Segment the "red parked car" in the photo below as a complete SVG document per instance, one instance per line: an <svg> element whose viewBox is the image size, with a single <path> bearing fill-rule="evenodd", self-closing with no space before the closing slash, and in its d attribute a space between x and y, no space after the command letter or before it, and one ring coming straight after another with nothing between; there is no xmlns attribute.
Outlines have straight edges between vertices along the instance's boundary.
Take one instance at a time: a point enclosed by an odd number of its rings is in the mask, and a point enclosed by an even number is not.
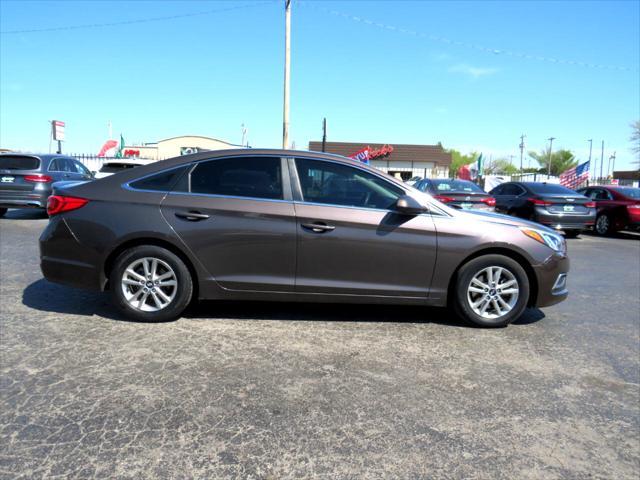
<svg viewBox="0 0 640 480"><path fill-rule="evenodd" d="M640 188L612 186L592 186L584 188L578 190L578 192L590 198L596 202L597 215L594 230L598 235L606 235L619 230L628 229L636 230L640 228Z"/></svg>

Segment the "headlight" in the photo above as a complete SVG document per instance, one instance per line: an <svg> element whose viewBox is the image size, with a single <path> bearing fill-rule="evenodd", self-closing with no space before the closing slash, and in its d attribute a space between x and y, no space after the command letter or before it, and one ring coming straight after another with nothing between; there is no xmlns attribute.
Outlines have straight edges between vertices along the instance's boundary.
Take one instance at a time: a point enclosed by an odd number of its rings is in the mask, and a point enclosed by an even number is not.
<svg viewBox="0 0 640 480"><path fill-rule="evenodd" d="M520 227L521 232L531 238L547 246L557 252L564 254L566 253L566 243L563 237L559 235L541 230L527 227Z"/></svg>

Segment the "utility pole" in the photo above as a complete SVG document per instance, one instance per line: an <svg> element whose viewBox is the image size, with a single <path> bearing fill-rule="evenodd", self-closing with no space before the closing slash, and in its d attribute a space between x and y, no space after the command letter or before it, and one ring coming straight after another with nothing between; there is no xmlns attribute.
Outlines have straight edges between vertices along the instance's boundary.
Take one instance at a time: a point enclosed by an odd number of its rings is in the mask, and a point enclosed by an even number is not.
<svg viewBox="0 0 640 480"><path fill-rule="evenodd" d="M284 83L284 94L283 117L283 141L282 143L283 149L287 149L289 141L289 108L290 86L290 37L291 15L291 0L285 0L285 60Z"/></svg>
<svg viewBox="0 0 640 480"><path fill-rule="evenodd" d="M591 168L591 152L593 149L593 140L591 137L590 139L586 141L589 142L589 168ZM593 178L597 177L596 176L596 170L595 168L592 170L593 174Z"/></svg>
<svg viewBox="0 0 640 480"><path fill-rule="evenodd" d="M603 166L604 148L604 140L602 140L601 147L601 155L600 174L600 181L602 178L603 170Z"/></svg>
<svg viewBox="0 0 640 480"><path fill-rule="evenodd" d="M551 174L551 168L552 150L552 146L553 142L555 139L555 137L551 137L548 139L550 143L549 148L548 167L548 178Z"/></svg>
<svg viewBox="0 0 640 480"><path fill-rule="evenodd" d="M523 152L525 147L524 140L526 137L523 133L520 138L521 140L520 145L519 143L520 153L520 173L522 176L523 172Z"/></svg>
<svg viewBox="0 0 640 480"><path fill-rule="evenodd" d="M322 147L322 152L325 152L326 146L326 118L327 117L323 118L323 128Z"/></svg>

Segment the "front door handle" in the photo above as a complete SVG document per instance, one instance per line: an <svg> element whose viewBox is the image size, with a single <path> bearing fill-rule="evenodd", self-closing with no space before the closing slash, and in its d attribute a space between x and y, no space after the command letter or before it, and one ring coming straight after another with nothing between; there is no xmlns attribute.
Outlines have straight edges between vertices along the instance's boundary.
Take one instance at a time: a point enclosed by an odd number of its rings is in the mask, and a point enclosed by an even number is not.
<svg viewBox="0 0 640 480"><path fill-rule="evenodd" d="M187 212L176 212L175 215L176 217L187 220L188 221L199 221L208 219L211 216L195 211L191 211Z"/></svg>
<svg viewBox="0 0 640 480"><path fill-rule="evenodd" d="M301 224L302 227L315 233L323 233L335 230L334 226L327 225L323 223L304 223L306 224Z"/></svg>

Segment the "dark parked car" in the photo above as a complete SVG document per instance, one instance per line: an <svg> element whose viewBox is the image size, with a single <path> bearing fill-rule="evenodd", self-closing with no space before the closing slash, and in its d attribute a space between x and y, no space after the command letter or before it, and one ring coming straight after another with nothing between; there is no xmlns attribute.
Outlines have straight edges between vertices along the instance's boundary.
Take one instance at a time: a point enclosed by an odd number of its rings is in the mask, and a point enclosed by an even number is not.
<svg viewBox="0 0 640 480"><path fill-rule="evenodd" d="M547 306L567 297L566 278L569 267L564 238L545 227L493 213L470 213L450 208L375 169L345 158L322 153L279 150L224 150L179 157L143 166L92 182L61 188L49 200L50 222L40 237L41 265L44 276L51 281L100 290L109 289L117 306L127 315L138 320L159 321L177 318L193 298L330 302L383 303L452 306L463 318L484 326L503 326L518 318L527 306Z"/></svg>
<svg viewBox="0 0 640 480"><path fill-rule="evenodd" d="M61 155L51 154L0 154L0 216L4 215L8 208L46 208L47 198L51 195L53 183L57 181L68 181L91 180L94 175L82 164L73 158Z"/></svg>
<svg viewBox="0 0 640 480"><path fill-rule="evenodd" d="M597 234L606 235L616 231L627 229L634 230L640 229L640 188L611 186L594 186L577 190L579 193L586 196L595 202L597 213L594 230Z"/></svg>
<svg viewBox="0 0 640 480"><path fill-rule="evenodd" d="M490 195L482 190L479 186L472 182L467 180L449 179L424 179L413 186L421 191L427 192L439 201L448 205L454 208L467 209L480 209L486 211L494 211L495 199Z"/></svg>
<svg viewBox="0 0 640 480"><path fill-rule="evenodd" d="M558 184L531 182L507 182L496 187L489 193L496 199L496 211L526 219L545 225L553 229L564 231L566 236L576 236L582 231L592 227L595 221L595 203L583 195Z"/></svg>

